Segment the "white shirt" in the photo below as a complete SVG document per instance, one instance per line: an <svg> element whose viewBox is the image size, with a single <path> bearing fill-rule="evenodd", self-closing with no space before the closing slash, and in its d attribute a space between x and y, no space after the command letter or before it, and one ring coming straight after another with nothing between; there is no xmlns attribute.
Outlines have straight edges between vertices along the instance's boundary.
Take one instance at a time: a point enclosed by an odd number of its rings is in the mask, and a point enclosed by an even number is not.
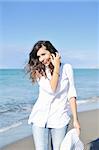
<svg viewBox="0 0 99 150"><path fill-rule="evenodd" d="M68 104L67 106L68 100L72 97L77 97L76 92L74 84L73 73L72 66L69 64L61 64L60 71L59 81L57 87L56 91L54 93L52 90L50 84L51 75L49 70L47 67L46 70L47 78L44 77L44 76L38 81L39 87L39 95L37 100L34 106L33 107L32 111L29 117L28 124L33 123L40 127L45 127L45 126L49 128L61 128L69 123L70 117L68 113Z"/></svg>
<svg viewBox="0 0 99 150"><path fill-rule="evenodd" d="M84 145L80 139L75 128L72 129L68 132L67 133L62 142L60 148L60 150L84 150Z"/></svg>

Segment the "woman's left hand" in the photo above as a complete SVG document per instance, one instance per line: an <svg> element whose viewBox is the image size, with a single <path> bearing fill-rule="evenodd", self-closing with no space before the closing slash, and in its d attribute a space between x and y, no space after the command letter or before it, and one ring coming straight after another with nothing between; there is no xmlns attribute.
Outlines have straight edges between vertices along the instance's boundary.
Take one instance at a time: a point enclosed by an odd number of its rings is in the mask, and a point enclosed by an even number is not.
<svg viewBox="0 0 99 150"><path fill-rule="evenodd" d="M81 130L79 121L78 120L74 120L73 124L74 126L74 128L76 128L78 136L80 135L80 130Z"/></svg>
<svg viewBox="0 0 99 150"><path fill-rule="evenodd" d="M56 52L56 56L53 54L51 54L51 61L54 67L58 65L59 67L60 65L60 60L61 58L58 52Z"/></svg>

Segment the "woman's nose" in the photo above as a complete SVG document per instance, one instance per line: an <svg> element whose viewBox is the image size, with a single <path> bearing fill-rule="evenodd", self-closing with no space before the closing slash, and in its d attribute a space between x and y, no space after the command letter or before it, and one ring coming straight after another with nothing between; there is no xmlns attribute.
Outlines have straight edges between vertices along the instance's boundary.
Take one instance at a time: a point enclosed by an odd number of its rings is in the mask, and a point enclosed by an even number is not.
<svg viewBox="0 0 99 150"><path fill-rule="evenodd" d="M44 61L44 58L42 57L40 57L39 61L42 62Z"/></svg>

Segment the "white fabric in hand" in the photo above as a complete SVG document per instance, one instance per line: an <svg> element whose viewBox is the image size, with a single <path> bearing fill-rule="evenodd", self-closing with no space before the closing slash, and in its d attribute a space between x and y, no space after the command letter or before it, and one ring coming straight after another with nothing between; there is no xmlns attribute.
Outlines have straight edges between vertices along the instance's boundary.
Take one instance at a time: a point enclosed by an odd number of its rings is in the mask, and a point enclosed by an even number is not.
<svg viewBox="0 0 99 150"><path fill-rule="evenodd" d="M84 146L82 142L79 138L79 137L75 128L72 129L68 132L67 133L61 144L60 149L61 150L84 150Z"/></svg>

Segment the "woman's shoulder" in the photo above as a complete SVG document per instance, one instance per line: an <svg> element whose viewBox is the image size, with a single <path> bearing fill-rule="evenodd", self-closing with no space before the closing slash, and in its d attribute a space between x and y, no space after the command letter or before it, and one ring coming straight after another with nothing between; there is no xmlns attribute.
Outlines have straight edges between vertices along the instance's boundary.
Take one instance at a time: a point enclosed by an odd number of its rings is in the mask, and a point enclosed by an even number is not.
<svg viewBox="0 0 99 150"><path fill-rule="evenodd" d="M71 69L72 67L73 66L69 63L62 63L64 69Z"/></svg>
<svg viewBox="0 0 99 150"><path fill-rule="evenodd" d="M73 68L71 64L69 63L64 63L63 66L63 72L65 72L67 74L71 74L73 72Z"/></svg>

